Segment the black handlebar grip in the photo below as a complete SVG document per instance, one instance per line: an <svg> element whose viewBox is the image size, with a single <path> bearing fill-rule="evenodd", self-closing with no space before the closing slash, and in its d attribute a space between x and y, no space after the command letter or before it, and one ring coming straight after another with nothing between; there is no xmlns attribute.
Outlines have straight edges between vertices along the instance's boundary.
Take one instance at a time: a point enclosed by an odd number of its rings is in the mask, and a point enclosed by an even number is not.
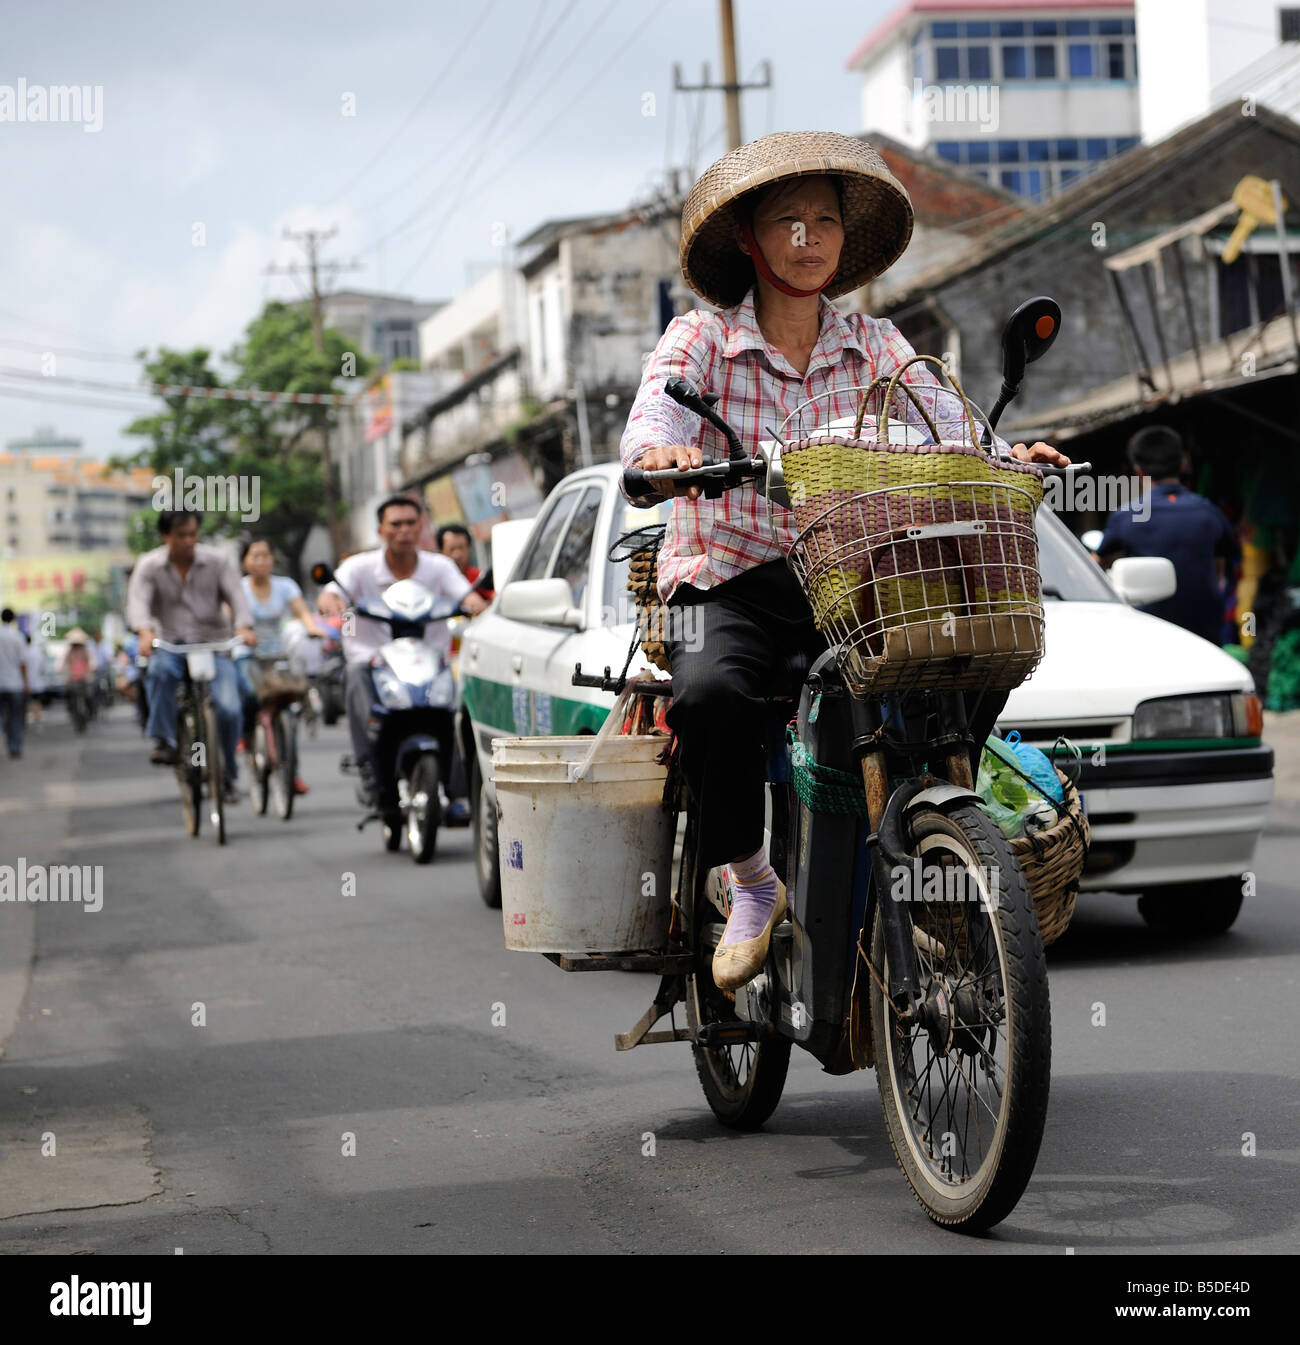
<svg viewBox="0 0 1300 1345"><path fill-rule="evenodd" d="M625 492L629 497L638 498L654 494L655 490L647 478L644 470L639 468L629 468L624 471L622 479Z"/></svg>

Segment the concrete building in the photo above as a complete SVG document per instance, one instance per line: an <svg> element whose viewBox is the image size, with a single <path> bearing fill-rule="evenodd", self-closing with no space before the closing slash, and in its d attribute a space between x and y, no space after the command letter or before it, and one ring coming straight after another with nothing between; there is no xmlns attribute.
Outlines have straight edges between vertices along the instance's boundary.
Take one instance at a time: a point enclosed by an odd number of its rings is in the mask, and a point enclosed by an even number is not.
<svg viewBox="0 0 1300 1345"><path fill-rule="evenodd" d="M1300 111L1300 6L1278 4L1277 0L1137 0L1136 33L1142 60L1140 95L1141 135L1145 142L1156 141L1217 107L1249 99L1294 118Z"/></svg>
<svg viewBox="0 0 1300 1345"><path fill-rule="evenodd" d="M336 291L322 298L323 322L348 337L361 352L386 367L398 359L418 360L420 356L418 331L420 324L442 307L442 301L418 301L406 297L350 289Z"/></svg>
<svg viewBox="0 0 1300 1345"><path fill-rule="evenodd" d="M988 181L1036 202L1058 194L1103 162L1137 145L1140 133L1136 26L1133 0L1006 0L992 4L974 0L905 0L860 42L847 64L862 73L862 122L865 133L881 132L906 146L928 150Z"/></svg>

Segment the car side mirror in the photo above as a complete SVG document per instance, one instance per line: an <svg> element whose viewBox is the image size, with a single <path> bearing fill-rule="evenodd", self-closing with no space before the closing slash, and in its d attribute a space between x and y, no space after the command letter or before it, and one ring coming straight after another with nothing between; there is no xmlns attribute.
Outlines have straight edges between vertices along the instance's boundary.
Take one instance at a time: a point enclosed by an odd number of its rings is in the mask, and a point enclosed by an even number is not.
<svg viewBox="0 0 1300 1345"><path fill-rule="evenodd" d="M585 629L584 613L575 603L571 587L567 579L560 578L512 581L501 590L497 599L497 611L502 617L532 624L567 627L577 630Z"/></svg>
<svg viewBox="0 0 1300 1345"><path fill-rule="evenodd" d="M1176 572L1173 563L1165 557L1125 557L1114 560L1109 572L1111 584L1122 599L1131 606L1144 606L1162 601L1173 596L1177 588Z"/></svg>

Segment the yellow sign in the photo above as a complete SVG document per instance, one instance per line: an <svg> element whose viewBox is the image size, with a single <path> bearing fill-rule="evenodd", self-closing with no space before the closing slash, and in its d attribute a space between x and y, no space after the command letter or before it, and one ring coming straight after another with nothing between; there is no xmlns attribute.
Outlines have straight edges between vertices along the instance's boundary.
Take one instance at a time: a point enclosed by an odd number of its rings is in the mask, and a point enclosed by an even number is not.
<svg viewBox="0 0 1300 1345"><path fill-rule="evenodd" d="M101 553L53 553L41 556L0 559L0 596L5 604L19 613L41 603L57 603L61 598L82 592L94 586L94 581L107 581L114 566L123 566L129 562L111 552Z"/></svg>

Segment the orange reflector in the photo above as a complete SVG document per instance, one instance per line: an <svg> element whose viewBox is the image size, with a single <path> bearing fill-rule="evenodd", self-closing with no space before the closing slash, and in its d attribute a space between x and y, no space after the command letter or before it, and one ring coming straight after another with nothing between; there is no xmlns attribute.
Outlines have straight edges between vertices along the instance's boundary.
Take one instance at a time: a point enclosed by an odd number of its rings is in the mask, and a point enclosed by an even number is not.
<svg viewBox="0 0 1300 1345"><path fill-rule="evenodd" d="M1035 325L1035 332L1040 339L1045 339L1051 335L1054 330L1055 324L1054 318L1050 315L1045 315L1036 320Z"/></svg>
<svg viewBox="0 0 1300 1345"><path fill-rule="evenodd" d="M1253 694L1247 694L1245 698L1247 737L1261 737L1263 727L1262 704L1260 697Z"/></svg>

